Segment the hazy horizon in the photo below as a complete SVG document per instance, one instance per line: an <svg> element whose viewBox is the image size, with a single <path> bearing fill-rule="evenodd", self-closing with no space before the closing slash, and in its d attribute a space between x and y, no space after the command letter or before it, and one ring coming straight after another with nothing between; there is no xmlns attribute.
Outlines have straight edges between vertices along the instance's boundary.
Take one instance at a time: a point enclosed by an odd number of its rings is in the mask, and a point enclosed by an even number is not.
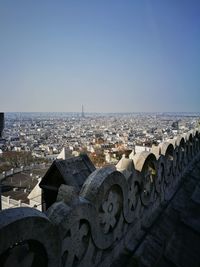
<svg viewBox="0 0 200 267"><path fill-rule="evenodd" d="M91 112L87 111L89 112L84 112L85 115L96 114L110 115L111 114L116 115L120 114L125 115L133 114L134 115L147 114L166 115L187 115L195 115L200 116L200 112L183 112L185 111L178 112L168 111L170 112L165 111L151 112L140 111L130 112ZM82 116L82 112L80 111L71 111L67 112L59 111L18 111L16 112L8 111L3 113L8 114L18 114L16 115L25 114L49 114L47 113L54 114L74 114ZM2 112L1 110L0 112Z"/></svg>
<svg viewBox="0 0 200 267"><path fill-rule="evenodd" d="M6 112L81 112L81 104L85 106L85 112L98 113L122 113L145 112L150 113L175 112L189 112L196 113L200 112L199 100L200 96L200 55L199 51L200 43L200 0L173 0L163 1L139 0L131 1L127 0L95 1L88 0L82 1L44 1L9 0L0 2L0 30L1 34L0 51L0 110Z"/></svg>

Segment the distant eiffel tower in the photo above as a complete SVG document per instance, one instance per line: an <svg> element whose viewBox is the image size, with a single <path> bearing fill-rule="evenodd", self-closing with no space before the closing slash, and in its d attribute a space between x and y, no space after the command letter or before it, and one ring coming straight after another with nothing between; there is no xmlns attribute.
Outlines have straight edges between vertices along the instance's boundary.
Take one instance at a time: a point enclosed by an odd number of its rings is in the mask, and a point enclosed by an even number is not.
<svg viewBox="0 0 200 267"><path fill-rule="evenodd" d="M82 104L82 110L81 117L84 118L85 117L84 110L84 106Z"/></svg>

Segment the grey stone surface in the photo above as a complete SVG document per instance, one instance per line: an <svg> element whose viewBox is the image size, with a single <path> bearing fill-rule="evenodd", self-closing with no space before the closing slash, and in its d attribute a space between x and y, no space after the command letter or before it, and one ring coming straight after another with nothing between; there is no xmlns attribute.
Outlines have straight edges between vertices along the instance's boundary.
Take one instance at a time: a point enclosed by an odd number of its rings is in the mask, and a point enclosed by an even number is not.
<svg viewBox="0 0 200 267"><path fill-rule="evenodd" d="M197 187L195 189L194 194L193 192L191 199L192 197L192 200L198 204L200 204L200 182Z"/></svg>
<svg viewBox="0 0 200 267"><path fill-rule="evenodd" d="M196 177L186 175L183 179L182 185L157 221L155 222L143 241L135 252L133 258L137 258L138 262L138 266L177 266L183 267L190 266L200 266L200 207L199 203L193 201L194 195L198 190L199 185L196 181L197 178L200 182L200 173L194 172L196 173ZM195 170L197 163L193 165Z"/></svg>
<svg viewBox="0 0 200 267"><path fill-rule="evenodd" d="M94 166L87 155L80 155L82 156L67 159L65 160L55 160L50 167L40 182L40 186L43 190L43 210L47 209L56 201L59 188L63 184L74 187L79 192L83 184L90 174L95 170Z"/></svg>
<svg viewBox="0 0 200 267"><path fill-rule="evenodd" d="M46 215L34 209L30 208L16 208L14 209L9 209L5 210L0 213L0 266L30 266L38 264L38 266L49 266L53 267L60 266L60 262L61 250L60 241L57 230L49 220Z"/></svg>
<svg viewBox="0 0 200 267"><path fill-rule="evenodd" d="M80 266L84 267L93 266L103 267L110 266L179 266L183 267L190 266L199 266L200 245L199 232L199 213L200 143L195 141L200 139L199 133L196 132L172 141L173 145L168 143L160 145L156 156L148 151L134 156L130 159L124 159L116 166L105 167L95 170L91 162L86 157L65 161L56 161L47 173L41 184L48 201L48 192L52 198L45 214L33 209L20 209L0 213L0 259L3 267L11 266L11 261L15 262L14 266L30 266L35 258L42 263L36 266L62 266L71 267Z"/></svg>

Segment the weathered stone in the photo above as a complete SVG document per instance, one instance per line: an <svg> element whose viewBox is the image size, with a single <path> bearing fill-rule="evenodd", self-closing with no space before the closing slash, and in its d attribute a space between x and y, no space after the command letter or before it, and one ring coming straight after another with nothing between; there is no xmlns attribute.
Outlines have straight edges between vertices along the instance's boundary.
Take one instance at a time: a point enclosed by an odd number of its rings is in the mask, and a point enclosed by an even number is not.
<svg viewBox="0 0 200 267"><path fill-rule="evenodd" d="M191 199L198 204L200 204L200 183L196 188L193 194L192 195Z"/></svg>
<svg viewBox="0 0 200 267"><path fill-rule="evenodd" d="M69 205L70 205L71 202L78 202L78 191L76 187L66 185L62 184L59 188L57 198L57 202L62 201Z"/></svg>
<svg viewBox="0 0 200 267"><path fill-rule="evenodd" d="M156 157L153 153L146 152L132 156L132 159L122 159L117 166L106 167L96 170L90 161L87 161L85 157L66 161L58 161L53 164L41 184L43 188L43 194L48 202L46 214L32 209L19 208L13 211L8 210L0 213L0 266L6 267L11 266L14 260L14 266L37 266L96 267L136 265L141 267L162 266L166 267L173 266L199 266L200 260L199 241L200 229L199 206L200 153L198 148L200 139L199 134L189 134L188 136L180 137L170 143L159 144Z"/></svg>
<svg viewBox="0 0 200 267"><path fill-rule="evenodd" d="M14 209L10 209L4 210L0 212L0 266L4 267L9 266L31 266L34 262L38 262L38 266L44 266L53 267L60 266L61 254L61 245L57 230L49 220L46 215L34 209L30 208L16 208Z"/></svg>

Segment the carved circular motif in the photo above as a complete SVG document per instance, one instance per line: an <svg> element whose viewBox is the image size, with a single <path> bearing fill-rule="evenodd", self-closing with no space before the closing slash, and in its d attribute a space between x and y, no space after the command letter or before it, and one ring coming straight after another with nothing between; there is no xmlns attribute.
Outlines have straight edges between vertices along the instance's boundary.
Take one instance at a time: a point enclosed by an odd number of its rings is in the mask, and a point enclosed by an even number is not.
<svg viewBox="0 0 200 267"><path fill-rule="evenodd" d="M80 262L84 256L86 251L88 247L90 235L89 232L89 226L87 222L83 220L84 221L74 221L74 222L71 226L71 227L67 232L63 240L62 245L62 263L64 267L68 267L77 265L75 264L79 262Z"/></svg>
<svg viewBox="0 0 200 267"><path fill-rule="evenodd" d="M60 262L60 245L59 238L55 229L51 223L46 216L46 215L34 209L30 208L15 208L1 211L0 222L0 266L5 267L19 266L22 267L35 267L39 266L54 267L59 266Z"/></svg>
<svg viewBox="0 0 200 267"><path fill-rule="evenodd" d="M147 206L155 200L155 185L156 173L156 169L152 166L147 164L143 172L143 178L141 192L141 200L143 204L143 205Z"/></svg>
<svg viewBox="0 0 200 267"><path fill-rule="evenodd" d="M106 234L114 229L117 223L120 211L121 205L121 197L119 193L115 190L111 188L108 193L102 204L100 214L100 224L103 228L103 232Z"/></svg>

